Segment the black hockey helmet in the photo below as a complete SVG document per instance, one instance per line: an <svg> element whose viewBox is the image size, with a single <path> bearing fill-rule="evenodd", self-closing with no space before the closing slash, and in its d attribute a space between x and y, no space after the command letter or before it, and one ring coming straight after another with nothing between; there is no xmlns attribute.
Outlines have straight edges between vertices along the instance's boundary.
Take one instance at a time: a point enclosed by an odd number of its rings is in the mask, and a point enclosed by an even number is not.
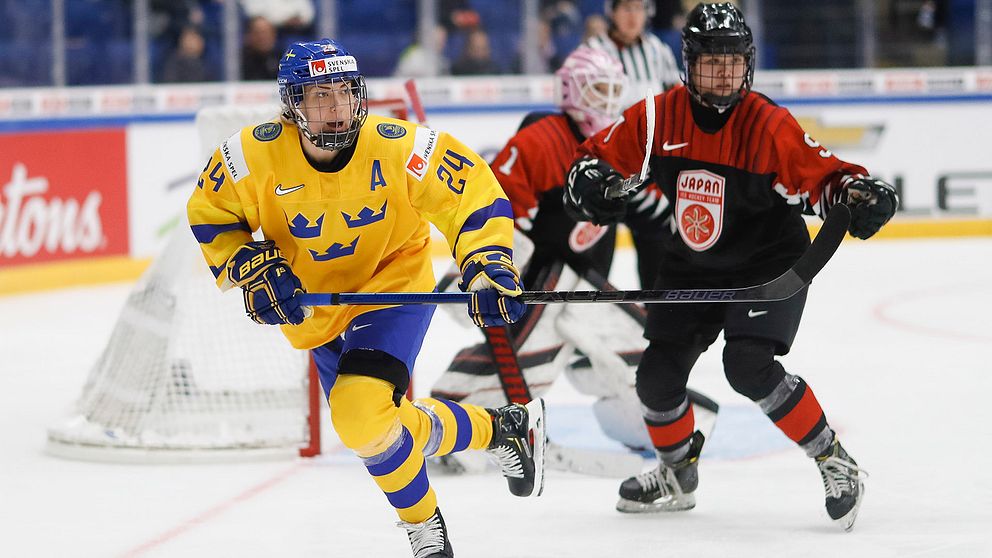
<svg viewBox="0 0 992 558"><path fill-rule="evenodd" d="M685 71L684 80L688 90L696 99L721 111L729 109L750 91L753 81L755 61L755 50L752 33L739 9L732 3L700 3L688 14L686 23L682 31L682 52ZM739 54L745 57L745 69L740 86L737 90L725 95L719 95L712 93L701 94L695 86L693 76L694 71L693 66L698 57L704 54Z"/></svg>

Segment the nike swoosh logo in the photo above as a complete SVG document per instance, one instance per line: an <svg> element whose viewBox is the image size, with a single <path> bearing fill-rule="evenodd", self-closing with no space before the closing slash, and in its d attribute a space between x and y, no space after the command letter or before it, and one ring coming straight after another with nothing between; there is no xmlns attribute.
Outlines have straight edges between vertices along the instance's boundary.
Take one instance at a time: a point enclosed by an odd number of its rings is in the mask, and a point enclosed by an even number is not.
<svg viewBox="0 0 992 558"><path fill-rule="evenodd" d="M296 186L289 188L283 188L280 182L275 189L275 194L280 196L289 194L298 190L306 186L304 184L300 184Z"/></svg>
<svg viewBox="0 0 992 558"><path fill-rule="evenodd" d="M749 318L753 318L761 316L767 314L768 312L767 310L763 311L759 311L749 310L748 312L748 316Z"/></svg>
<svg viewBox="0 0 992 558"><path fill-rule="evenodd" d="M666 141L663 145L663 151L671 151L682 148L690 144L688 142L676 144L670 144Z"/></svg>
<svg viewBox="0 0 992 558"><path fill-rule="evenodd" d="M372 325L373 324L364 324L362 325L354 324L352 328L352 331L357 331L361 329L363 329Z"/></svg>

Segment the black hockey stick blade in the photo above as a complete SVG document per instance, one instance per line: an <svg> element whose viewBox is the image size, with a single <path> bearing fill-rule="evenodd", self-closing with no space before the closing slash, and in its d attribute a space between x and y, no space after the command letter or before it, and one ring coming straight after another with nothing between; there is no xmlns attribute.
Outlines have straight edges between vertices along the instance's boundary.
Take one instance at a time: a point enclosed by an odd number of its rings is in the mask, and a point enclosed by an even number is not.
<svg viewBox="0 0 992 558"><path fill-rule="evenodd" d="M832 257L845 236L850 222L850 210L845 204L836 204L829 212L818 234L806 251L792 267L780 276L762 285L741 288L711 289L632 290L624 291L526 291L517 297L527 304L582 303L720 303L777 301L791 298L807 285ZM300 304L313 306L330 305L390 305L468 303L473 293L305 293L300 296Z"/></svg>
<svg viewBox="0 0 992 558"><path fill-rule="evenodd" d="M850 221L850 210L845 204L836 204L828 214L813 242L791 268L778 277L764 284L750 287L723 289L697 289L618 291L574 291L568 292L538 291L524 292L520 298L529 304L556 303L560 302L575 303L587 302L634 303L701 303L760 302L784 300L792 297L805 287L827 263L836 251L846 235Z"/></svg>

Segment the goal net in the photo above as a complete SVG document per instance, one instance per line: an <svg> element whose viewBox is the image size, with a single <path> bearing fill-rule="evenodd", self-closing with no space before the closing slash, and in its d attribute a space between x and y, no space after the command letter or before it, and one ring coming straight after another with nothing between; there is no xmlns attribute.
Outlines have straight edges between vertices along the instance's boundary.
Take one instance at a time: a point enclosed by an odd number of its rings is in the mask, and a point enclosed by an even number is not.
<svg viewBox="0 0 992 558"><path fill-rule="evenodd" d="M165 247L130 293L100 357L92 368L69 419L48 431L48 452L63 457L106 461L161 462L217 461L300 455L309 456L319 453L320 409L325 405L308 352L294 350L276 327L258 325L245 316L242 296L219 292L184 218ZM280 109L276 104L244 107L213 107L199 111L196 122L205 155L241 127L274 118ZM371 101L369 110L401 118L407 117L403 100Z"/></svg>

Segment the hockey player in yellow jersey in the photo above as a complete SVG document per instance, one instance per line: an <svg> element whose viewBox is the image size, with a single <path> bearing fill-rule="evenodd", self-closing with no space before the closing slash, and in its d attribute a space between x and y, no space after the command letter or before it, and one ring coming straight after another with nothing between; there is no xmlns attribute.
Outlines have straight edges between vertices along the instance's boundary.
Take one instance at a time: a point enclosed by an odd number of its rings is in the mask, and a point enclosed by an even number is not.
<svg viewBox="0 0 992 558"><path fill-rule="evenodd" d="M277 324L294 347L311 350L331 409L332 424L343 443L359 456L399 516L417 558L453 557L447 531L427 476L424 457L471 449L485 449L501 468L513 495L538 496L543 488L544 406L541 400L494 410L437 399L405 400L410 374L434 310L432 305L302 307L297 296L304 292L418 292L434 290L429 223L433 223L444 235L463 273L461 289L474 292L468 314L478 326L505 325L521 318L525 305L516 298L523 290L511 259L512 215L510 205L485 161L450 135L403 121L368 114L364 81L354 57L332 39L293 44L281 59L278 80L284 112L279 119L244 128L222 144L205 166L187 206L192 230L221 289L242 288L248 315L258 323ZM265 241L253 241L252 232L261 229Z"/></svg>

